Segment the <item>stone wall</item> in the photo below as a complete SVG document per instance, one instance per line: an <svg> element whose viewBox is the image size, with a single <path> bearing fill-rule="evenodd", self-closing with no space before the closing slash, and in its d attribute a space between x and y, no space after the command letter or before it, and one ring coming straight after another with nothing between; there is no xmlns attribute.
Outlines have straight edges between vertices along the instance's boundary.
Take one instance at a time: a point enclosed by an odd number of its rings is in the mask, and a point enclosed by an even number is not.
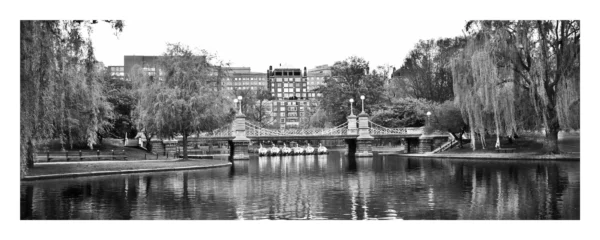
<svg viewBox="0 0 600 240"><path fill-rule="evenodd" d="M404 141L404 152L407 153L419 153L419 139L415 138L406 138Z"/></svg>
<svg viewBox="0 0 600 240"><path fill-rule="evenodd" d="M419 139L419 153L424 153L433 151L433 138L427 137L422 137L420 138Z"/></svg>

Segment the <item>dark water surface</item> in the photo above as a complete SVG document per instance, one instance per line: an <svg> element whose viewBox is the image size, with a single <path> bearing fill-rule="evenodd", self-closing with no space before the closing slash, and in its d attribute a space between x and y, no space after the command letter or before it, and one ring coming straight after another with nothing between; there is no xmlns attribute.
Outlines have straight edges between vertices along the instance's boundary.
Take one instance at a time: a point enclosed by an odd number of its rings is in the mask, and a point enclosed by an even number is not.
<svg viewBox="0 0 600 240"><path fill-rule="evenodd" d="M372 158L349 159L339 152L332 152L329 156L265 157L253 157L248 161L236 161L232 167L187 171L91 177L30 182L20 183L21 219L406 219L580 219L580 162L534 161L428 159L406 158L395 156L376 156Z"/></svg>

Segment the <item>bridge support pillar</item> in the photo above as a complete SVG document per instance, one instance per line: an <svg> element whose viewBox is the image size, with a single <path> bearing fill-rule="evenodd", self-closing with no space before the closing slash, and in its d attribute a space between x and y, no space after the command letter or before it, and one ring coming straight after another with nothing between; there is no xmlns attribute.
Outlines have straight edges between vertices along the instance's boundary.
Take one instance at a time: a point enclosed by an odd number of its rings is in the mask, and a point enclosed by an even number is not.
<svg viewBox="0 0 600 240"><path fill-rule="evenodd" d="M233 149L230 153L233 160L249 160L248 148L251 140L247 138L245 132L245 115L240 112L236 116L234 123L234 129L233 127L235 137L232 141L231 146L232 144Z"/></svg>
<svg viewBox="0 0 600 240"><path fill-rule="evenodd" d="M417 152L422 153L431 152L434 150L433 147L433 139L431 136L423 135L420 137L419 138L419 151Z"/></svg>
<svg viewBox="0 0 600 240"><path fill-rule="evenodd" d="M232 140L233 145L233 149L232 154L233 154L232 159L235 160L248 160L249 158L248 150L249 144L249 140L247 141L236 141L236 139Z"/></svg>
<svg viewBox="0 0 600 240"><path fill-rule="evenodd" d="M356 152L355 156L358 157L371 157L373 156L372 149L372 145L373 139L357 139L356 142Z"/></svg>
<svg viewBox="0 0 600 240"><path fill-rule="evenodd" d="M369 133L368 118L368 114L363 111L358 115L359 135L356 140L356 152L355 157L373 157L372 148L372 143L374 139Z"/></svg>

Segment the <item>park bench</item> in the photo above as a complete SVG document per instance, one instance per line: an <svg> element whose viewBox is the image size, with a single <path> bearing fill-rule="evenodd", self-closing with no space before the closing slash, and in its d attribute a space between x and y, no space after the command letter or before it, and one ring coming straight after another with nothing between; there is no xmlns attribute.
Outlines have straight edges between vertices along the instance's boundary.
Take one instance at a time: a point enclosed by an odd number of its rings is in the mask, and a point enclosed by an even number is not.
<svg viewBox="0 0 600 240"><path fill-rule="evenodd" d="M515 152L515 148L499 148L495 150L497 151L495 152L502 153L500 152L507 153L509 152L513 153Z"/></svg>
<svg viewBox="0 0 600 240"><path fill-rule="evenodd" d="M68 161L72 160L76 161L91 160L114 160L118 159L127 160L127 156L125 150L119 151L113 151L115 150L100 152L99 150L95 151L83 151L58 151L54 152L48 151L42 152L38 152L36 160L39 162L44 161L49 162L52 160L63 161Z"/></svg>

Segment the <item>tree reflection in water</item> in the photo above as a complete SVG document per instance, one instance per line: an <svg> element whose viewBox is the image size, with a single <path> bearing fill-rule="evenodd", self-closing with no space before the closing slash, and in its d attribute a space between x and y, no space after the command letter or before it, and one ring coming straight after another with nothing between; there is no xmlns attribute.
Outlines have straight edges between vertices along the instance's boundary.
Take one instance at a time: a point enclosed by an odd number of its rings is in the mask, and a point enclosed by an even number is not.
<svg viewBox="0 0 600 240"><path fill-rule="evenodd" d="M358 219L575 219L579 219L579 162L527 161L493 161L402 158L397 156L376 156L372 158L359 158L332 151L329 155L310 156L254 157L249 160L233 161L232 167L190 171L92 177L72 179L25 182L21 184L21 219Z"/></svg>

